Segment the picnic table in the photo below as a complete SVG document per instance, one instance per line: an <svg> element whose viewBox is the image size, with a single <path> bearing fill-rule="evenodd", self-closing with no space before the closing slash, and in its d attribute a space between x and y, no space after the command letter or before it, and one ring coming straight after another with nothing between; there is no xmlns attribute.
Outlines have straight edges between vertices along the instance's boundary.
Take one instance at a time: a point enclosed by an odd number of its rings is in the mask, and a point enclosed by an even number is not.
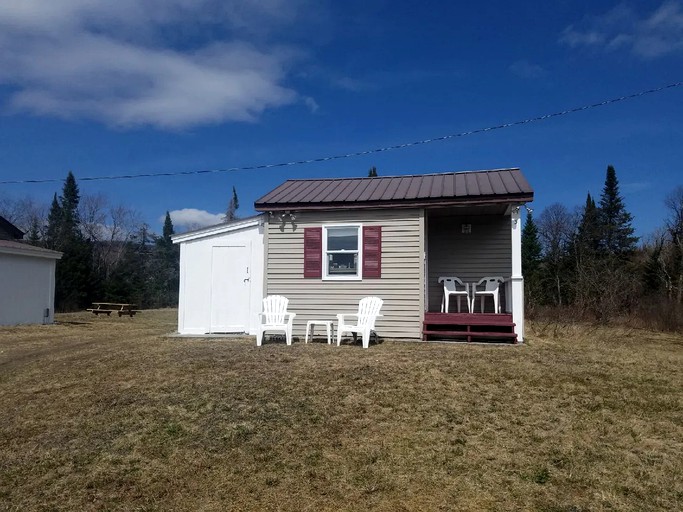
<svg viewBox="0 0 683 512"><path fill-rule="evenodd" d="M118 316L128 315L132 318L139 310L135 309L136 304L100 302L94 302L92 308L88 308L87 311L90 311L97 316L100 314L107 314L108 317L114 312L118 313Z"/></svg>

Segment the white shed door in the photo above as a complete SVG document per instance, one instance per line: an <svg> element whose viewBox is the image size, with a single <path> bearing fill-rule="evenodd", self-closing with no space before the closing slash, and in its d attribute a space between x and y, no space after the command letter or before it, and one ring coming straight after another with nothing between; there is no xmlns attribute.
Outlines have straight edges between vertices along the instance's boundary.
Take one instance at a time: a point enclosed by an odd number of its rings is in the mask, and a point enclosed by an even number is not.
<svg viewBox="0 0 683 512"><path fill-rule="evenodd" d="M246 243L239 245L212 247L211 280L211 333L236 333L247 332L249 323L250 287L250 275L251 243Z"/></svg>

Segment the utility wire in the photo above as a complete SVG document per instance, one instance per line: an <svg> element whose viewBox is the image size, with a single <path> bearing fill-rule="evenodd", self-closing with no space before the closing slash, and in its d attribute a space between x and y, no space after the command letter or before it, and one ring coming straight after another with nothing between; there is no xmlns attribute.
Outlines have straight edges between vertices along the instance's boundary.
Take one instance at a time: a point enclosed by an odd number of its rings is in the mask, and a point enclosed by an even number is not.
<svg viewBox="0 0 683 512"><path fill-rule="evenodd" d="M682 86L683 82L677 82L655 88L631 94L605 100L597 103L586 105L526 119L483 128L416 141L362 151L310 159L268 164L216 169L172 172L159 172L135 174L102 176L79 177L78 181L91 181L129 179L151 177L194 175L242 171L267 169L323 162L361 156L395 150L487 132L537 122L578 112L600 107ZM0 184L27 184L57 182L63 181L63 179L52 178L46 179L8 180L0 181Z"/></svg>

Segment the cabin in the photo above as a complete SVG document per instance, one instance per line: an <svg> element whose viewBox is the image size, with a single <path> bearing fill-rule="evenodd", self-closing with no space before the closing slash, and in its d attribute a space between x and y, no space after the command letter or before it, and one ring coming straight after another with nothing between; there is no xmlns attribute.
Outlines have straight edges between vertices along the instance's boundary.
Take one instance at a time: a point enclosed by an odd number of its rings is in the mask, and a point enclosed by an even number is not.
<svg viewBox="0 0 683 512"><path fill-rule="evenodd" d="M354 312L361 297L375 294L384 300L383 315L377 322L377 332L382 337L414 339L475 339L479 338L524 341L524 316L520 208L533 199L533 191L520 170L515 168L483 171L363 178L289 180L255 202L255 209L264 213L265 275L265 295L278 294L290 298L289 309L297 313L293 335L303 337L307 320L334 320L337 313ZM500 311L493 311L493 301L487 301L485 312L477 311L481 301L475 301L474 312L441 312L443 285L437 280L445 276L456 276L470 285L487 276L503 276Z"/></svg>
<svg viewBox="0 0 683 512"><path fill-rule="evenodd" d="M54 322L54 304L56 261L61 258L62 253L30 245L21 241L24 233L6 219L0 216L0 325L35 324L50 324Z"/></svg>
<svg viewBox="0 0 683 512"><path fill-rule="evenodd" d="M303 339L308 320L336 321L336 314L356 312L360 298L374 294L385 301L375 329L380 337L414 340L490 340L520 342L524 340L524 305L521 260L521 207L533 199L533 190L518 168L479 171L362 178L288 180L254 202L260 216L174 237L174 243L181 243L181 280L179 318L179 333L242 332L253 334L261 299L268 295L285 295L289 300L289 310L296 313L293 335ZM484 311L478 296L470 313L471 301L458 312L451 301L450 311L442 311L443 286L439 277L457 277L471 286L486 276L501 276L499 311L494 311L493 300L484 300ZM250 322L210 321L209 315L233 315L238 308ZM251 229L251 258L238 240L241 230Z"/></svg>

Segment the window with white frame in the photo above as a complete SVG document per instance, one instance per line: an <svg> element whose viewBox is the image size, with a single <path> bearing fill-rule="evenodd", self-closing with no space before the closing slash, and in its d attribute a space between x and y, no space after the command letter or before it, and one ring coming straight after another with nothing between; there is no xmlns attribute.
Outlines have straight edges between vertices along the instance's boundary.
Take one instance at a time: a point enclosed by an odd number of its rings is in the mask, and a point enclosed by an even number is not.
<svg viewBox="0 0 683 512"><path fill-rule="evenodd" d="M324 258L323 267L324 277L328 279L361 279L361 274L360 270L362 266L361 235L361 225L339 225L337 226L323 226L323 254Z"/></svg>

